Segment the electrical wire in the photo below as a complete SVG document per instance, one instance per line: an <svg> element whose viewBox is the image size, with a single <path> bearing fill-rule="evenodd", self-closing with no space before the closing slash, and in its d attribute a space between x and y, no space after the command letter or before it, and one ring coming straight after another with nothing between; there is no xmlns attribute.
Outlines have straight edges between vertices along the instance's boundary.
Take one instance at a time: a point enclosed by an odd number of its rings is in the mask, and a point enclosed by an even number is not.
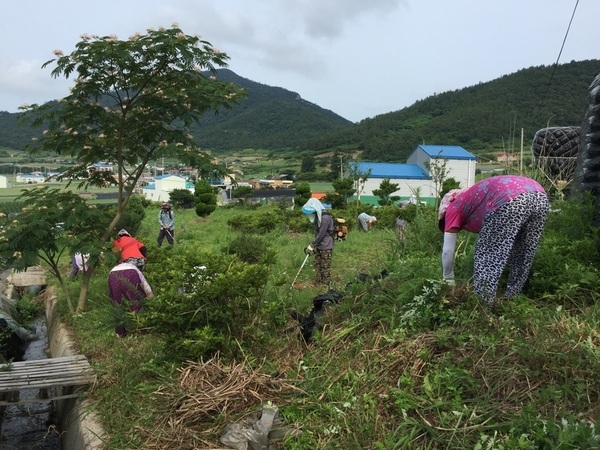
<svg viewBox="0 0 600 450"><path fill-rule="evenodd" d="M579 0L576 0L576 2L565 34L558 56L553 68L552 74L545 91L541 101L540 108L543 104L547 94L551 85L563 50L574 18L579 2Z"/></svg>

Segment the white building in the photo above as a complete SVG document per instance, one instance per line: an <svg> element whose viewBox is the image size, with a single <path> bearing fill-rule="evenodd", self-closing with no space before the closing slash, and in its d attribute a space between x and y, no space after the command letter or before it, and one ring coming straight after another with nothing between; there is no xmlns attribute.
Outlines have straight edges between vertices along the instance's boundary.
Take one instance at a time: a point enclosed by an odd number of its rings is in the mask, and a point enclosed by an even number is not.
<svg viewBox="0 0 600 450"><path fill-rule="evenodd" d="M29 184L44 183L45 181L45 176L39 172L35 172L30 174L20 173L17 174L15 179L16 183L25 183Z"/></svg>
<svg viewBox="0 0 600 450"><path fill-rule="evenodd" d="M142 195L149 200L159 202L165 202L169 201L170 193L175 189L186 189L193 193L195 190L195 184L180 176L176 175L169 175L160 176L155 178L155 182L142 187Z"/></svg>
<svg viewBox="0 0 600 450"><path fill-rule="evenodd" d="M459 183L461 188L471 187L475 182L476 157L465 149L459 146L429 145L418 145L409 156L406 164L398 163L388 163L362 162L356 163L357 169L361 174L371 170L370 176L366 181L362 190L359 194L361 202L377 204L379 197L373 195L373 191L379 189L382 179L389 179L391 184L398 184L399 188L397 192L392 194L407 200L418 193L421 200L433 203L438 196L437 187L431 175L430 169L436 166L445 168L445 179L453 178Z"/></svg>
<svg viewBox="0 0 600 450"><path fill-rule="evenodd" d="M3 175L0 175L0 188L8 188L12 187L12 183L9 182L7 177Z"/></svg>

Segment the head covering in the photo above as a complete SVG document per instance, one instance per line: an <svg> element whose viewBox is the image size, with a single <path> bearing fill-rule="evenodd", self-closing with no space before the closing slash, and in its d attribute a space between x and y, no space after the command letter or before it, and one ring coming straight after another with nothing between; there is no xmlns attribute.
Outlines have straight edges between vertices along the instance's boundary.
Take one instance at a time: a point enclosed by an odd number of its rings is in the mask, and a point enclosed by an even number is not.
<svg viewBox="0 0 600 450"><path fill-rule="evenodd" d="M453 189L444 195L441 201L438 212L438 219L442 219L445 215L446 211L448 207L461 193L465 191L465 189Z"/></svg>
<svg viewBox="0 0 600 450"><path fill-rule="evenodd" d="M438 214L438 226L440 231L444 232L445 222L445 217L446 211L450 204L462 193L467 189L452 189L444 195L440 203Z"/></svg>
<svg viewBox="0 0 600 450"><path fill-rule="evenodd" d="M169 203L166 202L162 204L161 208L164 209L171 209L171 207Z"/></svg>
<svg viewBox="0 0 600 450"><path fill-rule="evenodd" d="M121 229L120 231L119 229L118 236L127 236L131 237L131 236L127 230L123 229Z"/></svg>
<svg viewBox="0 0 600 450"><path fill-rule="evenodd" d="M311 222L314 222L315 214L318 218L318 224L321 220L322 211L326 209L319 200L315 198L310 198L304 205L302 208L302 212L308 215Z"/></svg>
<svg viewBox="0 0 600 450"><path fill-rule="evenodd" d="M371 216L371 220L372 222L376 222L377 220L376 216Z"/></svg>

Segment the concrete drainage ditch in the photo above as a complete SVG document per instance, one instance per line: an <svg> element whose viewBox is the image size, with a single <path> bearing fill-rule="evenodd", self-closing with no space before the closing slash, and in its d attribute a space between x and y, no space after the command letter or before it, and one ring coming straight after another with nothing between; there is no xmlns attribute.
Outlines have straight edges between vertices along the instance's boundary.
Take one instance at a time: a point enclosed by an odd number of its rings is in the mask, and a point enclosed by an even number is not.
<svg viewBox="0 0 600 450"><path fill-rule="evenodd" d="M89 401L73 396L73 386L61 388L51 388L63 391L54 393L57 400L47 401L39 398L38 389L29 389L21 390L21 400L26 403L7 406L3 430L5 439L0 444L1 449L25 449L104 450L105 435ZM57 298L51 285L39 293L44 305L45 315L34 324L40 339L29 344L25 357L27 360L71 357L77 356L69 331L58 319L56 313ZM13 273L8 276L4 286L7 298L18 298L18 290L37 285L41 287L45 282L40 283L40 268L30 268L27 272ZM14 411L15 423L11 424L10 410ZM33 400L23 400L29 396ZM16 437L12 431L18 431Z"/></svg>

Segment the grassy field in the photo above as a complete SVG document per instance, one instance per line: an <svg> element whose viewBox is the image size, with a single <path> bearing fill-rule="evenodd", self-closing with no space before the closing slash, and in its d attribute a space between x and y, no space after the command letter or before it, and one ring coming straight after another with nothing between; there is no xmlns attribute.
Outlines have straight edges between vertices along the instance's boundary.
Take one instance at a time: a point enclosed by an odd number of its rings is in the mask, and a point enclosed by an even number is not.
<svg viewBox="0 0 600 450"><path fill-rule="evenodd" d="M241 423L267 403L277 406L285 426L297 431L281 444L282 449L521 449L598 448L597 401L600 396L600 307L597 302L600 285L598 239L589 226L592 217L589 206L575 203L555 203L525 293L514 300L503 300L493 313L482 306L471 290L474 234L460 234L456 259L457 287L451 288L440 282L441 238L432 208L421 206L403 241L398 240L394 229L379 223L369 234L351 230L347 239L334 247L332 289L342 294L342 300L331 303L319 317L320 326L308 345L301 339L298 323L288 315L292 309L306 315L324 289L311 283L314 273L310 263L299 271L305 257L302 249L312 240L312 232L292 226L307 219L287 210L275 228L260 236L274 252L274 259L257 263L269 266L263 287L237 304L229 331L237 337L220 353L181 361L173 357L181 351L172 338L180 329L165 333L155 326L120 340L113 335L115 312L108 301L106 283L109 261L96 272L85 313L71 318L62 310L63 317L75 333L79 349L89 358L98 375L98 383L87 393L109 434L106 449L224 448L219 439L228 424ZM237 243L252 243L255 233L236 231L231 224L248 222L278 210L277 206L254 209L220 208L204 219L189 211L176 211L176 246L157 248L156 208L149 210L137 236L148 245L149 257L146 274L158 297L147 303L145 318L164 316L168 322L180 319L168 316L185 307L172 285L185 273L195 277ZM226 280L235 274L227 268L199 286L196 302L208 301L213 286L226 292L209 310L199 309L192 315L228 314L228 305L245 287ZM195 345L210 336L198 328ZM69 285L75 296L79 285L77 280ZM241 276L256 266L248 266L234 275Z"/></svg>

